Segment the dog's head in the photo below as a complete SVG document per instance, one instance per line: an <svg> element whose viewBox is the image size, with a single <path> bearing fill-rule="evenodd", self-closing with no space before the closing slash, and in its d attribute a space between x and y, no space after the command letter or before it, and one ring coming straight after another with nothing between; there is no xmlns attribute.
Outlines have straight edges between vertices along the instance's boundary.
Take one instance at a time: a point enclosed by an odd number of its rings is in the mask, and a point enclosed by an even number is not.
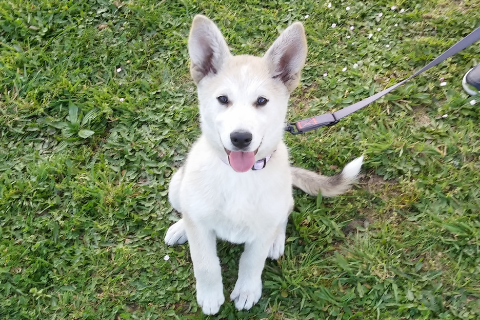
<svg viewBox="0 0 480 320"><path fill-rule="evenodd" d="M283 31L263 57L257 57L244 55L233 56L230 52L225 40L217 26L205 16L197 15L193 21L188 43L188 47L191 60L191 75L198 88L202 131L220 157L228 158L233 169L238 172L247 172L256 161L265 157L273 152L283 137L287 107L289 96L299 83L301 70L305 62L307 51L307 46L303 25L298 22L293 24Z"/></svg>

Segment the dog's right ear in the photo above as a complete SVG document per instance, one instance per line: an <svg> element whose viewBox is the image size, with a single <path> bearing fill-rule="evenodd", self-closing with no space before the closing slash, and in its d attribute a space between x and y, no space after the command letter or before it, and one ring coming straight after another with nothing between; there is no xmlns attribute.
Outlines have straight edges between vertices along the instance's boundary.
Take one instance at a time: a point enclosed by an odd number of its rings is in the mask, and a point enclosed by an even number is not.
<svg viewBox="0 0 480 320"><path fill-rule="evenodd" d="M202 15L196 15L193 20L188 42L188 48L191 61L190 71L193 79L197 84L206 76L210 74L215 74L219 72L225 62L231 55L225 40L220 31L213 21Z"/></svg>

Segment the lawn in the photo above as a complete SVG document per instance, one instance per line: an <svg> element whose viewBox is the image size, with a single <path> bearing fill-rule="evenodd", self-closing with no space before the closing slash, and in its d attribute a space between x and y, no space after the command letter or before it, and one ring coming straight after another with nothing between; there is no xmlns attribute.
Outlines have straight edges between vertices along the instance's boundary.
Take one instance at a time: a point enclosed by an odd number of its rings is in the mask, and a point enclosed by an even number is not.
<svg viewBox="0 0 480 320"><path fill-rule="evenodd" d="M168 183L199 133L196 91L188 69L187 37L193 16L200 12L218 23L234 53L262 55L282 30L295 20L304 22L310 49L300 85L291 96L290 122L340 108L367 97L407 77L480 25L480 0L438 0L322 1L246 0L242 1L98 0L4 0L0 2L0 319L204 319L196 302L194 278L188 246L167 247L162 241L167 229L178 217L167 202ZM359 183L347 194L331 199L314 198L295 190L296 207L289 220L285 255L277 261L268 260L263 275L264 290L260 302L249 311L237 312L229 300L212 319L480 319L480 97L476 101L462 91L461 80L466 71L480 62L480 42L413 80L372 105L332 126L299 136L285 135L293 164L331 175L362 153L366 158ZM233 290L242 246L218 243L226 296Z"/></svg>

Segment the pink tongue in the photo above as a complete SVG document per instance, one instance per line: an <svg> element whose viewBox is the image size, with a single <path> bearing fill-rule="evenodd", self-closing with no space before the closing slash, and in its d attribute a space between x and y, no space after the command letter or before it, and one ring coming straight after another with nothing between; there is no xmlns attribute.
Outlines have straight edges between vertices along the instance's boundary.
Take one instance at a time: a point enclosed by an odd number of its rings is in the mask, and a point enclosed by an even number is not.
<svg viewBox="0 0 480 320"><path fill-rule="evenodd" d="M250 170L253 166L255 162L255 156L254 152L231 151L229 155L229 162L231 167L237 172L246 172Z"/></svg>

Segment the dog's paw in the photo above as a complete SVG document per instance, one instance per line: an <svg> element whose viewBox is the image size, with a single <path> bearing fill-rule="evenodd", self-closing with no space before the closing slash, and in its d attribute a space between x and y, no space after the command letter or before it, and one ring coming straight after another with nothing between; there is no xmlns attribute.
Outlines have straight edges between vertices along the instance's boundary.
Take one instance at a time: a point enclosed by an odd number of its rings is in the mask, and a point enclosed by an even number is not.
<svg viewBox="0 0 480 320"><path fill-rule="evenodd" d="M285 232L280 232L282 233L278 234L268 253L268 257L274 260L276 260L280 258L284 253L285 243Z"/></svg>
<svg viewBox="0 0 480 320"><path fill-rule="evenodd" d="M180 220L171 226L168 230L165 237L165 243L170 246L178 244L183 244L188 240L187 237L184 224L183 219L180 219Z"/></svg>
<svg viewBox="0 0 480 320"><path fill-rule="evenodd" d="M217 314L221 306L225 300L223 292L223 287L221 284L218 286L209 287L211 286L205 286L201 287L197 285L197 301L201 308L204 314L209 315Z"/></svg>
<svg viewBox="0 0 480 320"><path fill-rule="evenodd" d="M234 301L237 310L243 310L241 309L249 310L253 305L257 303L261 296L262 286L261 279L256 280L248 279L248 281L242 281L238 278L234 289L230 296L231 300Z"/></svg>

